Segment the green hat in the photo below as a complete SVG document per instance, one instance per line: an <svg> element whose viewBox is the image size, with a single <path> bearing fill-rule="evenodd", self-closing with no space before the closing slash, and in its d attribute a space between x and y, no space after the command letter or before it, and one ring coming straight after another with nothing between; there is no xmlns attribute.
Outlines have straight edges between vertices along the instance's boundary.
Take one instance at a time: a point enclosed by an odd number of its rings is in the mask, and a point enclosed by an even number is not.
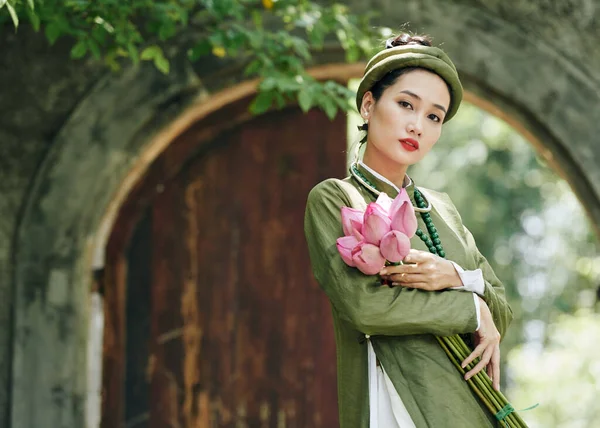
<svg viewBox="0 0 600 428"><path fill-rule="evenodd" d="M417 67L429 70L440 76L449 85L451 99L449 108L445 117L444 122L448 121L455 115L462 100L463 90L456 68L445 52L438 48L429 46L411 44L398 46L382 50L372 57L366 66L364 75L361 81L357 93L356 102L359 112L362 102L363 95L368 91L382 78L390 71L407 67Z"/></svg>

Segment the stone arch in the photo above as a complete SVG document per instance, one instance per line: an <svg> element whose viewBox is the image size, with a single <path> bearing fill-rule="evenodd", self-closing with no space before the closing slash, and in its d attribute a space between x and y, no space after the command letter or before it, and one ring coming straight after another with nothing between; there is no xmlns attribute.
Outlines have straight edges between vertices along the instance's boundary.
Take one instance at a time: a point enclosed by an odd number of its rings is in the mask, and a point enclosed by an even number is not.
<svg viewBox="0 0 600 428"><path fill-rule="evenodd" d="M218 73L226 68L216 62L206 74L196 72L184 61L179 61L167 77L145 67L134 67L118 76L105 76L73 113L56 138L30 192L16 239L15 264L15 318L12 396L12 427L33 427L47 425L69 427L85 427L87 300L95 249L101 239L109 233L112 217L132 184L150 162L171 139L197 118L198 112L212 103L213 107L252 93L256 82L241 82L231 73ZM409 21L413 30L427 29L455 61L471 100L499 115L524 132L542 153L567 179L583 203L595 224L600 224L600 152L594 147L600 121L592 121L581 112L596 112L599 99L598 83L543 41L533 42L511 24L485 11L439 0L409 1L400 9L392 2L378 1L387 25ZM323 67L313 70L319 77L343 79L360 75L362 64ZM318 60L323 64L331 63L341 53L333 49Z"/></svg>

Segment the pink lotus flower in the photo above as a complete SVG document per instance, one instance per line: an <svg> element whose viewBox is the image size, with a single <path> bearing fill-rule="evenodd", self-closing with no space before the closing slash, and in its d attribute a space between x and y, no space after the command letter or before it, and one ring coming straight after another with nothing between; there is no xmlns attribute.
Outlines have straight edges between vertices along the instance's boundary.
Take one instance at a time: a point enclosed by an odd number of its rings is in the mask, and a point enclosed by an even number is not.
<svg viewBox="0 0 600 428"><path fill-rule="evenodd" d="M386 260L381 253L378 246L364 242L360 242L354 249L352 252L352 258L355 265L360 271L367 275L376 275L385 265Z"/></svg>
<svg viewBox="0 0 600 428"><path fill-rule="evenodd" d="M411 201L404 187L394 200L390 209L391 227L392 230L396 230L401 232L410 238L415 235L418 225L416 215Z"/></svg>
<svg viewBox="0 0 600 428"><path fill-rule="evenodd" d="M405 189L402 189L398 196L393 200L384 193L380 194L376 202L369 204L365 212L349 207L342 207L341 212L344 236L337 239L336 246L344 262L351 267L356 267L362 272L368 275L375 275L385 266L386 260L395 263L402 261L410 251L410 239L415 233L417 229L417 221L414 209Z"/></svg>
<svg viewBox="0 0 600 428"><path fill-rule="evenodd" d="M410 251L410 239L403 233L396 230L390 230L382 239L380 245L380 251L383 257L389 261L395 263L402 261L407 256Z"/></svg>
<svg viewBox="0 0 600 428"><path fill-rule="evenodd" d="M393 200L385 193L384 192L380 193L375 203L381 207L388 215L391 213L391 209L393 204Z"/></svg>
<svg viewBox="0 0 600 428"><path fill-rule="evenodd" d="M345 236L337 239L336 244L338 250L344 262L348 265L352 267L356 266L353 259L353 251L361 242L354 236Z"/></svg>
<svg viewBox="0 0 600 428"><path fill-rule="evenodd" d="M379 245L382 237L388 232L390 231L391 220L386 211L379 205L375 202L368 205L364 215L364 220L362 232L366 242L375 245Z"/></svg>
<svg viewBox="0 0 600 428"><path fill-rule="evenodd" d="M362 236L363 219L364 213L363 211L357 209L346 207L342 207L341 211L343 231L345 236L357 236L356 233L361 236Z"/></svg>
<svg viewBox="0 0 600 428"><path fill-rule="evenodd" d="M402 188L398 194L394 199L392 202L389 212L391 217L392 217L399 207L405 202L411 203L410 198L405 188Z"/></svg>

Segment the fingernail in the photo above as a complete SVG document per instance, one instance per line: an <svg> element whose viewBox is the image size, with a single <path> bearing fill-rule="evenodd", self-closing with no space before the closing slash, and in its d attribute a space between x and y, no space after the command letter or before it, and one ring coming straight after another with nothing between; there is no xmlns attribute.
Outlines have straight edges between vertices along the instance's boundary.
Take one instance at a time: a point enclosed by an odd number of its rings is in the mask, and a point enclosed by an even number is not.
<svg viewBox="0 0 600 428"><path fill-rule="evenodd" d="M392 286L396 286L400 285L400 284L396 282L392 282L391 284Z"/></svg>
<svg viewBox="0 0 600 428"><path fill-rule="evenodd" d="M379 274L382 275L383 275L387 274L387 270L386 269L382 269Z"/></svg>

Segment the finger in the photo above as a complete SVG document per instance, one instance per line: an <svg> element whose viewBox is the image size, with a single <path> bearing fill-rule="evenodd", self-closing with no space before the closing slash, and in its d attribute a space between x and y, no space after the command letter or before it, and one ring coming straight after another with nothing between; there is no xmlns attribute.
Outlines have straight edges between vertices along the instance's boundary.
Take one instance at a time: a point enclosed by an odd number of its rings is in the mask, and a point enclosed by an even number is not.
<svg viewBox="0 0 600 428"><path fill-rule="evenodd" d="M480 356L481 356L485 349L486 348L484 344L479 344L467 358L462 362L461 367L464 368L469 364L476 358Z"/></svg>
<svg viewBox="0 0 600 428"><path fill-rule="evenodd" d="M424 280L423 275L419 274L414 274L400 273L402 274L397 274L391 275L387 278L393 281L394 282L409 283L416 282L424 282Z"/></svg>
<svg viewBox="0 0 600 428"><path fill-rule="evenodd" d="M500 350L498 344L494 347L496 348L491 358L491 362L493 371L493 386L498 392L500 389Z"/></svg>
<svg viewBox="0 0 600 428"><path fill-rule="evenodd" d="M420 289L430 291L432 286L428 283L420 282L406 283L396 282L392 282L392 286L407 288L409 288Z"/></svg>
<svg viewBox="0 0 600 428"><path fill-rule="evenodd" d="M421 251L419 250L411 249L408 254L403 260L404 263L422 263L431 260L432 256L433 255L429 252Z"/></svg>
<svg viewBox="0 0 600 428"><path fill-rule="evenodd" d="M381 276L388 275L407 273L416 273L420 272L421 268L418 264L404 264L406 265L388 266L384 267L379 273Z"/></svg>
<svg viewBox="0 0 600 428"><path fill-rule="evenodd" d="M481 359L478 364L465 375L464 380L468 380L488 365L489 363L494 350L492 347L488 347L484 352Z"/></svg>

